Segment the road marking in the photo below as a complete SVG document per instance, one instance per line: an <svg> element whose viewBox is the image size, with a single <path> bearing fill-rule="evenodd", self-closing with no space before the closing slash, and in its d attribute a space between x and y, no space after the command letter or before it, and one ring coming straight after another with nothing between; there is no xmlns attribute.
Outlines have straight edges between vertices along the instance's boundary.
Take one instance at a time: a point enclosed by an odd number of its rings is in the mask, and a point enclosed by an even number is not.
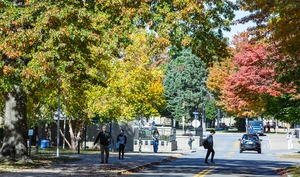
<svg viewBox="0 0 300 177"><path fill-rule="evenodd" d="M235 153L233 152L229 152L230 155L231 153L231 155Z"/></svg>
<svg viewBox="0 0 300 177"><path fill-rule="evenodd" d="M236 141L234 145L234 148L237 149L239 145L239 141Z"/></svg>
<svg viewBox="0 0 300 177"><path fill-rule="evenodd" d="M216 166L213 166L209 167L209 169L206 169L201 171L197 174L196 174L192 177L204 177L215 169L219 167Z"/></svg>

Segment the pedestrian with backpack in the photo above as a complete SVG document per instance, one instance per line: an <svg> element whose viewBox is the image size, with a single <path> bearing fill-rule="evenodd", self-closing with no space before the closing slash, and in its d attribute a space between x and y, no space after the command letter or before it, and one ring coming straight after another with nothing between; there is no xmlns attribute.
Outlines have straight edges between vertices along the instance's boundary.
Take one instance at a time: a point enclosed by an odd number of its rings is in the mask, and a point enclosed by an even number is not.
<svg viewBox="0 0 300 177"><path fill-rule="evenodd" d="M122 129L121 128L120 133L117 137L117 145L118 143L117 147L119 151L119 160L122 159L123 161L124 157L124 152L125 146L127 142L127 137L124 133L124 130Z"/></svg>
<svg viewBox="0 0 300 177"><path fill-rule="evenodd" d="M204 148L207 149L207 152L205 160L206 165L207 164L209 164L208 159L211 153L211 163L214 164L215 164L214 159L215 152L213 148L213 135L215 134L215 130L211 130L210 133L210 134L207 138L203 143Z"/></svg>

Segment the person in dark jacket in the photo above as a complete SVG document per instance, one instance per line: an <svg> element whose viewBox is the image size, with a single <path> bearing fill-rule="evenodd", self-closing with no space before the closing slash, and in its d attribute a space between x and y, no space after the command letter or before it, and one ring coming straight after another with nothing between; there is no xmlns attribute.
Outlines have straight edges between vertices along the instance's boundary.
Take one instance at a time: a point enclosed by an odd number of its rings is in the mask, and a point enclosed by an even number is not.
<svg viewBox="0 0 300 177"><path fill-rule="evenodd" d="M212 130L209 132L212 133L208 136L207 140L208 142L207 155L206 153L205 163L209 164L208 161L208 157L211 155L209 154L213 154L211 156L211 163L215 164L214 159L215 152L213 148L213 135L216 133L214 132L216 131Z"/></svg>
<svg viewBox="0 0 300 177"><path fill-rule="evenodd" d="M107 127L105 126L103 126L102 129L101 133L100 131L94 143L94 146L98 141L100 139L101 158L101 163L104 163L104 151L106 155L105 162L106 163L108 163L109 153L110 136L110 133L106 131Z"/></svg>
<svg viewBox="0 0 300 177"><path fill-rule="evenodd" d="M120 158L124 159L124 151L127 140L127 136L124 134L124 130L122 129L121 128L120 133L117 137L117 142L119 145L119 159L122 159ZM122 152L122 156L121 158L121 154Z"/></svg>

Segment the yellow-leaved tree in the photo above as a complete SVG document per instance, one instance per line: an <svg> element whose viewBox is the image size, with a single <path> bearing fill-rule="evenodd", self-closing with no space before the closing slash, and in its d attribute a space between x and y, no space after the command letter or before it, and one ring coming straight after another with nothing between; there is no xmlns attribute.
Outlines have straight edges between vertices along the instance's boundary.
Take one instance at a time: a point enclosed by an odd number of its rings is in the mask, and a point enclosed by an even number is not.
<svg viewBox="0 0 300 177"><path fill-rule="evenodd" d="M164 91L162 83L164 73L162 67L154 65L153 58L155 55L153 48L163 41L158 39L152 34L144 30L138 30L129 37L133 44L126 47L120 54L120 58L111 63L111 71L107 80L107 87L105 87L94 85L86 92L89 98L88 109L91 117L95 116L96 112L100 117L101 121L105 121L106 119L119 120L131 120L138 118L159 115L159 111L165 107L165 101L163 95ZM154 39L150 44L148 40L150 38Z"/></svg>

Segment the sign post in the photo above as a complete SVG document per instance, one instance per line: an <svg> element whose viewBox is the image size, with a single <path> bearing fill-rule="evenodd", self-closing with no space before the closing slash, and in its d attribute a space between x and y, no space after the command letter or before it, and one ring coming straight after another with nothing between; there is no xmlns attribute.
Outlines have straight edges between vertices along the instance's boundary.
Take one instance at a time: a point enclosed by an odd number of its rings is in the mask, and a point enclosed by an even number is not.
<svg viewBox="0 0 300 177"><path fill-rule="evenodd" d="M198 114L199 116L199 112L193 112L195 118L192 123L192 124L194 128L194 135L196 135L196 127L197 129L200 125L200 121L198 120L199 118ZM195 126L194 124L195 121ZM199 121L199 125L198 123Z"/></svg>
<svg viewBox="0 0 300 177"><path fill-rule="evenodd" d="M28 132L29 140L28 147L28 151L30 157L31 155L31 138L33 135L33 129L29 129Z"/></svg>

